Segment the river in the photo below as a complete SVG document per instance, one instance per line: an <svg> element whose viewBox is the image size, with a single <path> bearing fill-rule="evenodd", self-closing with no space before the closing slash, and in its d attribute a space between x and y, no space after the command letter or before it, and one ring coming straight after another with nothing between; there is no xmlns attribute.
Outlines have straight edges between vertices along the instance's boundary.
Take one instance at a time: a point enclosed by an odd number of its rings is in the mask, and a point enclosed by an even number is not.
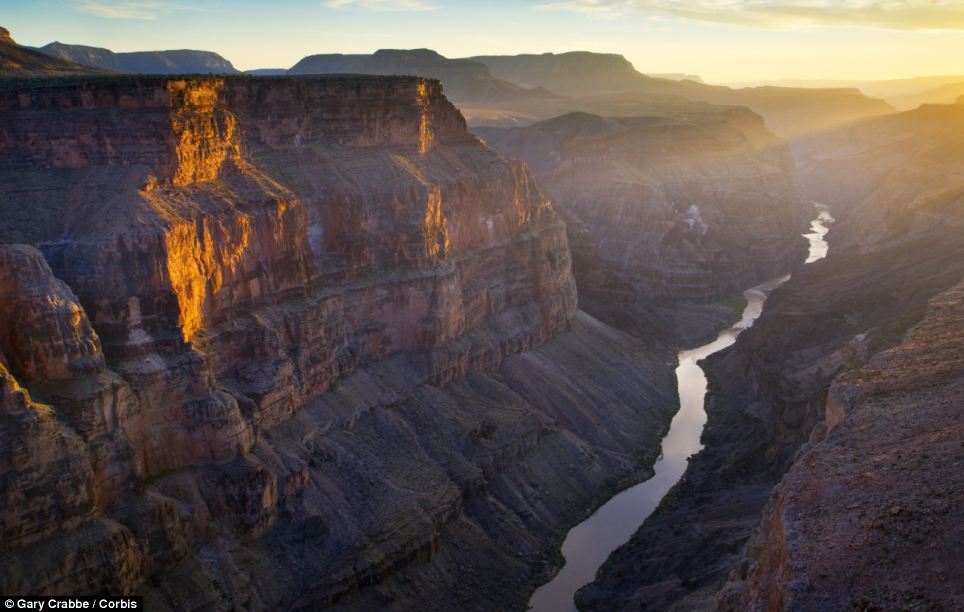
<svg viewBox="0 0 964 612"><path fill-rule="evenodd" d="M576 591L593 580L598 569L612 552L627 541L657 506L662 498L684 473L688 458L702 448L700 437L707 418L703 407L708 382L698 362L708 356L733 344L740 333L751 326L761 313L767 297L772 290L790 278L788 274L745 291L746 306L739 321L723 331L710 343L680 352L676 369L680 406L662 443L662 452L655 464L653 477L618 493L589 517L569 531L562 546L565 565L553 579L536 590L530 600L529 609L535 612L564 612L576 610L573 598ZM826 256L828 247L825 237L833 220L827 207L814 203L818 214L811 224L811 232L804 235L811 245L806 262L810 263Z"/></svg>

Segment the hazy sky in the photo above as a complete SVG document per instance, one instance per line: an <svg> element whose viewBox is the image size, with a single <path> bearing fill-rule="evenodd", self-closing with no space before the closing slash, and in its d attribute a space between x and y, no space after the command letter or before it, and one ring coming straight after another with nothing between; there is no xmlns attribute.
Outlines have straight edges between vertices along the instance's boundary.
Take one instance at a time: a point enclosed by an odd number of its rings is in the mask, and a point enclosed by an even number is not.
<svg viewBox="0 0 964 612"><path fill-rule="evenodd" d="M622 53L642 72L689 72L716 82L782 78L892 78L917 75L964 74L964 0L492 0L485 2L425 0L0 0L0 21L21 44L41 45L55 40L106 47L116 51L191 48L217 51L240 69L275 67L288 68L305 55L328 52L368 53L380 48L432 48L451 58L477 54L503 54L583 50Z"/></svg>

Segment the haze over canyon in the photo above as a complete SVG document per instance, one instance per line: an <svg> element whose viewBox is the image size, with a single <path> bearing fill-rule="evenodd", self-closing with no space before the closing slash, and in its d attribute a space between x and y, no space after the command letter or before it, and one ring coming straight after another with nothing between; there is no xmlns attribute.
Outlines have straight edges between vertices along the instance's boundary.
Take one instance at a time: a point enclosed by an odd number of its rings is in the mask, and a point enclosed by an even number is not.
<svg viewBox="0 0 964 612"><path fill-rule="evenodd" d="M447 55L423 47L334 54L323 44L287 68L240 69L214 50L111 51L92 39L28 46L0 27L0 597L137 595L146 610L735 610L964 610L964 77L804 79L725 86L687 72L644 75L622 54L585 51ZM330 11L365 11L375 25L440 8L414 1L325 3ZM81 8L117 27L162 10L152 3L91 2ZM536 11L631 12L648 3L572 3Z"/></svg>

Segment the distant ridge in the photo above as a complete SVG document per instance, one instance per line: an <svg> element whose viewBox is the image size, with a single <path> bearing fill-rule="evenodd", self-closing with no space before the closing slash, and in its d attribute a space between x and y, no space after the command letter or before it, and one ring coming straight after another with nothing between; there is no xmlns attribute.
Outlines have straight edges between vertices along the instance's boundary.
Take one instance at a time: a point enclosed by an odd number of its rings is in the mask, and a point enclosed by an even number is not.
<svg viewBox="0 0 964 612"><path fill-rule="evenodd" d="M307 56L293 66L287 74L322 74L345 73L393 75L413 75L442 80L447 98L459 101L501 101L515 99L555 97L553 93L543 88L528 88L494 77L487 66L478 62L462 59L449 59L430 49L415 49L409 50L383 49L371 54L344 55L340 54L322 54Z"/></svg>
<svg viewBox="0 0 964 612"><path fill-rule="evenodd" d="M834 88L855 87L868 96L884 99L899 110L911 110L923 104L930 103L950 104L964 91L964 75L943 75L941 76L927 76L878 80L821 80L789 79L735 83L726 83L732 87L742 87L767 85L783 87L806 88Z"/></svg>
<svg viewBox="0 0 964 612"><path fill-rule="evenodd" d="M261 69L244 70L244 74L256 76L280 76L288 74L288 70L283 68L265 68Z"/></svg>
<svg viewBox="0 0 964 612"><path fill-rule="evenodd" d="M60 59L54 58L30 48L17 44L6 28L0 27L0 76L13 77L60 76L104 72L96 69Z"/></svg>
<svg viewBox="0 0 964 612"><path fill-rule="evenodd" d="M622 55L578 51L563 53L528 54L505 56L474 56L466 59L487 65L495 77L529 87L541 86L563 95L588 97L603 94L641 94L647 96L675 96L712 104L745 106L764 117L769 128L785 138L793 138L841 125L866 117L892 113L896 110L885 101L866 96L854 88L820 89L799 89L772 86L740 89L706 84L690 80L673 80L648 76L641 73Z"/></svg>
<svg viewBox="0 0 964 612"><path fill-rule="evenodd" d="M646 75L655 78L679 81L688 80L700 83L706 83L700 76L695 74L675 73L648 73L647 71Z"/></svg>
<svg viewBox="0 0 964 612"><path fill-rule="evenodd" d="M120 72L146 74L236 74L240 73L229 61L218 54L210 51L194 50L171 50L116 53L108 49L83 45L54 42L36 49L40 52L52 57L82 65Z"/></svg>
<svg viewBox="0 0 964 612"><path fill-rule="evenodd" d="M529 87L541 86L560 94L569 95L588 95L649 89L663 82L668 83L670 89L675 85L675 81L650 78L636 71L632 64L621 55L576 51L558 54L553 53L498 56L476 56L465 59L486 65L495 77Z"/></svg>

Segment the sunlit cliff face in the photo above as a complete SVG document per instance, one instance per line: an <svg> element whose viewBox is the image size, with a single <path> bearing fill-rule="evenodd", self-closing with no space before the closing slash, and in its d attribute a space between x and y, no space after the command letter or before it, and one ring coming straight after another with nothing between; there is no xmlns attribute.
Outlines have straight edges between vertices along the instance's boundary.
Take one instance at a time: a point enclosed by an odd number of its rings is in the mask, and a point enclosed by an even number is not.
<svg viewBox="0 0 964 612"><path fill-rule="evenodd" d="M167 88L171 103L171 127L176 140L174 154L176 164L171 181L176 186L183 186L216 178L223 163L227 160L240 158L240 144L236 119L233 114L217 107L219 93L225 83L220 79L210 79L202 82L179 80L168 81Z"/></svg>
<svg viewBox="0 0 964 612"><path fill-rule="evenodd" d="M419 127L418 142L418 149L420 154L423 154L432 148L435 138L431 128L432 124L432 115L430 91L428 82L421 80L417 85L417 102L421 112Z"/></svg>
<svg viewBox="0 0 964 612"><path fill-rule="evenodd" d="M449 251L450 247L447 224L447 220L442 212L442 196L439 188L434 188L429 192L425 216L425 241L427 255L431 258L444 258Z"/></svg>
<svg viewBox="0 0 964 612"><path fill-rule="evenodd" d="M166 233L166 243L168 256L167 265L171 286L177 298L180 311L178 324L186 341L202 326L206 300L211 299L222 287L225 274L234 274L247 248L251 232L249 219L245 216L233 216L226 222L207 217L197 223L180 223Z"/></svg>
<svg viewBox="0 0 964 612"><path fill-rule="evenodd" d="M202 325L206 302L222 288L225 274L233 274L247 249L251 230L248 216L238 215L224 221L206 217L197 223L179 223L167 231L165 238L167 250L167 272L179 306L179 326L187 342ZM170 182L175 186L182 187L217 178L225 160L240 160L240 141L236 119L230 112L217 108L219 94L224 85L223 79L209 79L202 81L171 80L166 83L171 103L171 126L174 137L174 167Z"/></svg>

